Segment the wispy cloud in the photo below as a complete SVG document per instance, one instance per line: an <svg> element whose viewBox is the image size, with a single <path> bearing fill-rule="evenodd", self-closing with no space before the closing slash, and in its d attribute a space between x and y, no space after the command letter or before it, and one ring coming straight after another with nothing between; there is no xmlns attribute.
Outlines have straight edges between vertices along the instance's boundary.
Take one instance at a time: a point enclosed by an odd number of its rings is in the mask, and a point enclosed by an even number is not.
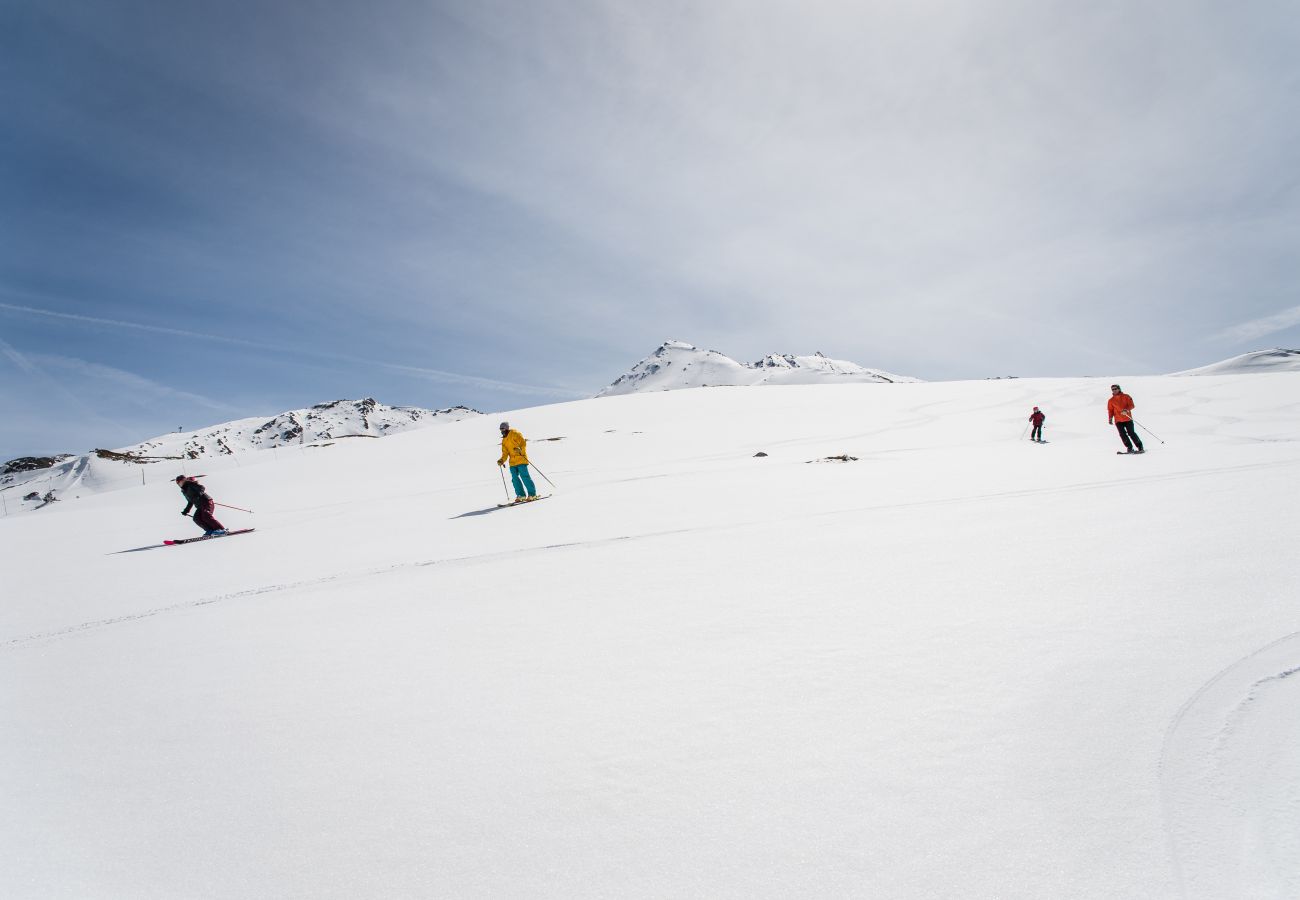
<svg viewBox="0 0 1300 900"><path fill-rule="evenodd" d="M574 399L588 395L567 389L513 382L423 367L396 364L342 354L318 352L311 349L128 321L61 312L37 307L0 302L0 310L74 322L81 324L199 339L250 348L374 367L431 381L469 385L513 394L568 399ZM6 355L12 353L15 364L21 366L21 355L10 348ZM122 371L101 367L107 370L130 376ZM141 383L155 384L142 378ZM215 408L227 408L218 404Z"/></svg>
<svg viewBox="0 0 1300 900"><path fill-rule="evenodd" d="M147 406L161 399L173 399L187 402L225 413L239 413L238 409L229 405L195 393L180 390L125 370L80 359L56 355L39 354L29 357L46 370L57 369L69 372L95 385L96 390L102 390L106 385L118 396L140 405Z"/></svg>
<svg viewBox="0 0 1300 900"><path fill-rule="evenodd" d="M91 325L201 339L261 349L278 349L262 343L231 337L114 319L75 314L28 306L0 302L0 309L21 313Z"/></svg>
<svg viewBox="0 0 1300 900"><path fill-rule="evenodd" d="M1247 343L1300 324L1300 304L1269 316L1254 319L1233 326L1214 335L1214 339L1226 340L1235 343Z"/></svg>
<svg viewBox="0 0 1300 900"><path fill-rule="evenodd" d="M576 399L590 396L590 392L577 392L573 390L515 383L419 367L382 363L366 360L352 360L433 381L470 385L515 394L541 396L565 399Z"/></svg>
<svg viewBox="0 0 1300 900"><path fill-rule="evenodd" d="M0 354L11 361L35 382L59 397L84 418L110 427L122 434L129 433L129 429L120 421L105 414L87 401L79 392L70 388L43 368L41 355L23 354L7 342L0 338Z"/></svg>
<svg viewBox="0 0 1300 900"><path fill-rule="evenodd" d="M29 359L2 339L0 339L0 354L11 361L14 365L22 371L30 375L37 376L41 373L39 370Z"/></svg>

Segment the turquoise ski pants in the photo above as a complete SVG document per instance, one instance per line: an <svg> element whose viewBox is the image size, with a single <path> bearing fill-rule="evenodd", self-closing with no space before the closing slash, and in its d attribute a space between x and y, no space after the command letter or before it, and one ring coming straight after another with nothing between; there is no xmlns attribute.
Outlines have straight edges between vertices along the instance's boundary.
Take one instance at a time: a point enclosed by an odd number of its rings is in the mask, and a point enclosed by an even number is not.
<svg viewBox="0 0 1300 900"><path fill-rule="evenodd" d="M536 489L529 473L527 463L510 466L511 479L517 497L536 496Z"/></svg>

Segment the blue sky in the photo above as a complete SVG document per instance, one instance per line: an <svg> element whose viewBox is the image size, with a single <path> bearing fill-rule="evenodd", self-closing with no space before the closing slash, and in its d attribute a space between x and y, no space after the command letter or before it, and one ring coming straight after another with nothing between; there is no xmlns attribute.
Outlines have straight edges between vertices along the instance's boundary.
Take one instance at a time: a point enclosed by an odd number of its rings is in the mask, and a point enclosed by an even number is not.
<svg viewBox="0 0 1300 900"><path fill-rule="evenodd" d="M294 2L18 2L0 6L0 456L125 445L170 430L367 394L392 404L510 409L591 395L670 337L748 360L773 351L823 354L926 379L1013 375L1142 374L1186 369L1264 346L1300 346L1300 141L1300 18L1291 2L835 2Z"/></svg>

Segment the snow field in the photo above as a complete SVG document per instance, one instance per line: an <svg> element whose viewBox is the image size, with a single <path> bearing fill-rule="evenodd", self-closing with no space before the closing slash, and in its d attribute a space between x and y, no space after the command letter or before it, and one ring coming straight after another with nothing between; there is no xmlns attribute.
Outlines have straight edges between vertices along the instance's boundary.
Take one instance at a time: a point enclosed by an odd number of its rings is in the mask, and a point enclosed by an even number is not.
<svg viewBox="0 0 1300 900"><path fill-rule="evenodd" d="M1082 897L1289 896L1297 885L1294 687L1286 674L1300 665L1294 560L1300 383L1288 375L1121 380L1164 440L1143 457L1119 459L1104 410L1108 379L714 389L628 396L510 412L537 464L560 485L550 501L502 511L494 417L332 448L293 461L221 471L208 479L214 498L258 510L251 518L217 510L228 527L256 524L256 534L196 545L116 553L192 533L174 485L113 492L0 523L0 894L16 897L501 897ZM1046 447L1017 439L1033 404L1047 411ZM807 462L848 452L857 463Z"/></svg>

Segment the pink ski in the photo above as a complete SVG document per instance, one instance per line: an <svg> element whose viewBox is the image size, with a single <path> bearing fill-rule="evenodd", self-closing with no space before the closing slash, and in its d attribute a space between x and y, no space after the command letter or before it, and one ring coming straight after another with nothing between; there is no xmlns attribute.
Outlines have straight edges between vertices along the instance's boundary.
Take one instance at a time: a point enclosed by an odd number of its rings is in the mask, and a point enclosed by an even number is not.
<svg viewBox="0 0 1300 900"><path fill-rule="evenodd" d="M164 545L179 545L184 544L249 533L256 529L251 528L245 529L231 530L221 535L204 535L192 538L169 540L164 541Z"/></svg>

